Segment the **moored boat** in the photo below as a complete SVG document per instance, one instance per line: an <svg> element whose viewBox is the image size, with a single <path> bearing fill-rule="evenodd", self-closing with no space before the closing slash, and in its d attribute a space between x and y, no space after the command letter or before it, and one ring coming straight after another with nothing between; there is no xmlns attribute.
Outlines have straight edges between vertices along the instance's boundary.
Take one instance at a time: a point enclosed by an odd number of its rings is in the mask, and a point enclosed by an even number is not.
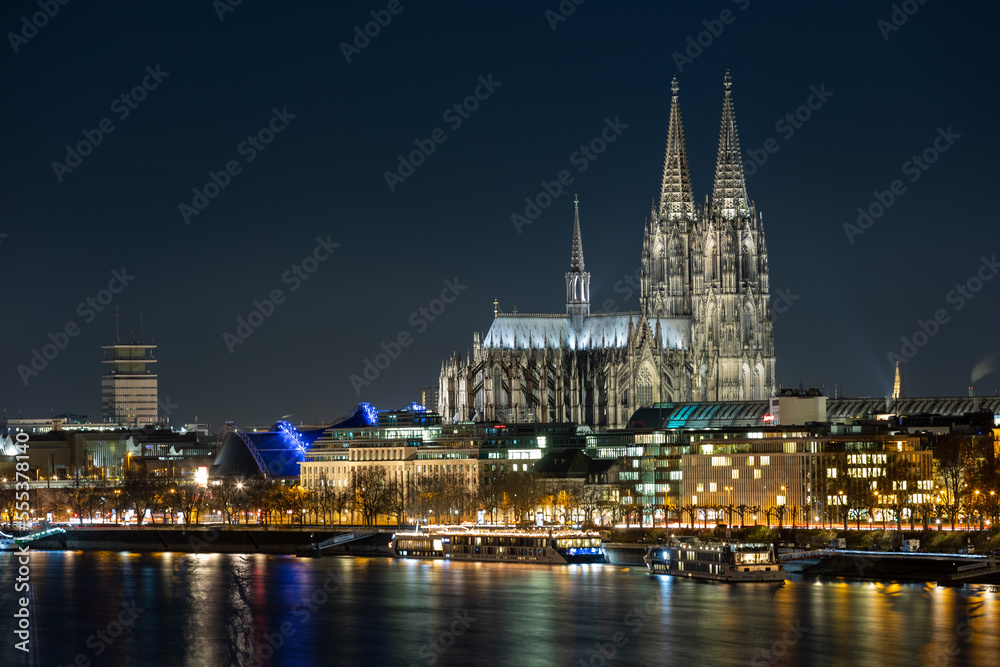
<svg viewBox="0 0 1000 667"><path fill-rule="evenodd" d="M760 543L681 541L673 538L668 544L649 547L643 559L651 573L736 583L751 582L779 582L785 580L784 568L776 557L773 545Z"/></svg>
<svg viewBox="0 0 1000 667"><path fill-rule="evenodd" d="M410 558L553 564L604 563L604 557L600 535L595 532L573 530L525 529L477 527L432 527L425 532L419 531L394 534L389 544L393 557Z"/></svg>

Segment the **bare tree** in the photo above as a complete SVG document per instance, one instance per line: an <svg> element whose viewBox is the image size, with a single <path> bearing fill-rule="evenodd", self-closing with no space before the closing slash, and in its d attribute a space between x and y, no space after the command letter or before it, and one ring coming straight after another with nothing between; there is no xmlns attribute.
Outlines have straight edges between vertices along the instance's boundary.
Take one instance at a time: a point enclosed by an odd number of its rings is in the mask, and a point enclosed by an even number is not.
<svg viewBox="0 0 1000 667"><path fill-rule="evenodd" d="M605 493L601 486L592 484L585 484L581 490L579 498L579 504L584 516L585 527L594 525L594 514L601 510L605 501L604 497Z"/></svg>
<svg viewBox="0 0 1000 667"><path fill-rule="evenodd" d="M532 474L524 472L511 472L506 475L504 481L504 497L505 507L512 511L516 523L522 522L529 511L533 510L539 503L541 494Z"/></svg>
<svg viewBox="0 0 1000 667"><path fill-rule="evenodd" d="M695 528L695 522L699 507L693 504L685 504L680 509L683 514L688 514L690 519L690 524L691 528Z"/></svg>
<svg viewBox="0 0 1000 667"><path fill-rule="evenodd" d="M201 509L204 505L205 499L205 490L193 481L183 481L175 484L175 497L174 501L177 507L183 515L185 524L198 524Z"/></svg>
<svg viewBox="0 0 1000 667"><path fill-rule="evenodd" d="M141 526L146 513L149 512L151 523L156 523L152 513L158 506L161 500L163 486L160 480L140 473L136 473L125 477L123 488L123 494L128 498L128 505L134 509L137 517L137 526Z"/></svg>
<svg viewBox="0 0 1000 667"><path fill-rule="evenodd" d="M6 516L9 527L13 527L19 492L16 489L16 482L12 482L0 481L0 511ZM27 494L27 491L21 491L22 494ZM26 499L27 495L21 497Z"/></svg>
<svg viewBox="0 0 1000 667"><path fill-rule="evenodd" d="M389 484L385 469L380 466L364 466L352 469L351 484L353 505L355 510L360 513L366 526L375 525L378 515L388 513L388 488Z"/></svg>
<svg viewBox="0 0 1000 667"><path fill-rule="evenodd" d="M496 513L503 507L503 488L502 483L488 480L484 477L476 490L476 503L479 509L482 509L493 518L491 521L495 522Z"/></svg>
<svg viewBox="0 0 1000 667"><path fill-rule="evenodd" d="M745 517L746 513L750 510L750 506L745 504L741 504L736 506L735 510L739 517L741 523L741 527L745 527Z"/></svg>
<svg viewBox="0 0 1000 667"><path fill-rule="evenodd" d="M406 483L399 479L393 479L388 483L387 496L387 513L396 516L397 527L403 524L409 495Z"/></svg>
<svg viewBox="0 0 1000 667"><path fill-rule="evenodd" d="M99 504L100 494L94 482L77 474L72 487L63 490L57 496L60 501L70 506L77 515L82 526L85 517L89 516L92 524L93 520L93 513Z"/></svg>
<svg viewBox="0 0 1000 667"><path fill-rule="evenodd" d="M944 504L948 511L953 531L955 529L957 518L964 505L967 473L975 466L971 444L967 437L959 435L947 435L940 438L934 446L934 455L937 461L938 471L945 487Z"/></svg>

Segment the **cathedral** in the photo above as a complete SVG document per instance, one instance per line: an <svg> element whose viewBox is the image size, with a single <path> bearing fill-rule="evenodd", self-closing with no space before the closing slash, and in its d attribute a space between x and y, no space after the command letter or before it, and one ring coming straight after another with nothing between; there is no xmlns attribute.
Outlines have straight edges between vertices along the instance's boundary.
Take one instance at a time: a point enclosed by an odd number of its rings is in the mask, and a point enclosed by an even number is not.
<svg viewBox="0 0 1000 667"><path fill-rule="evenodd" d="M673 83L665 161L658 207L654 205L644 231L639 312L607 314L590 313L590 276L585 267L578 199L575 203L570 267L566 275L566 313L547 315L507 314L494 309L494 322L483 338L475 333L473 350L467 360L454 353L441 366L438 410L445 418L460 421L567 422L602 427L623 427L636 409L660 402L765 400L774 394L775 362L767 257L762 221L746 191L731 90L731 79L727 72L712 200L696 207L689 172L676 78Z"/></svg>

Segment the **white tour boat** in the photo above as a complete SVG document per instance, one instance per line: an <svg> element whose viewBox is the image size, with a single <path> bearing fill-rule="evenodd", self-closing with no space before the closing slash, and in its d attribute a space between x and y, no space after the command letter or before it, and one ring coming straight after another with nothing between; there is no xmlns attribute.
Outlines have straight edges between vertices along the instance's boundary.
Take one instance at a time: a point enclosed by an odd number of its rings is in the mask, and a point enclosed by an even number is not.
<svg viewBox="0 0 1000 667"><path fill-rule="evenodd" d="M578 530L524 529L493 527L459 527L431 526L427 530L394 534L389 544L393 556L399 558L444 559L459 561L482 561L551 564L605 563L601 539L598 533Z"/></svg>
<svg viewBox="0 0 1000 667"><path fill-rule="evenodd" d="M651 573L737 583L748 582L781 582L785 580L784 568L777 558L773 545L760 543L682 541L673 538L668 544L649 547L643 559Z"/></svg>

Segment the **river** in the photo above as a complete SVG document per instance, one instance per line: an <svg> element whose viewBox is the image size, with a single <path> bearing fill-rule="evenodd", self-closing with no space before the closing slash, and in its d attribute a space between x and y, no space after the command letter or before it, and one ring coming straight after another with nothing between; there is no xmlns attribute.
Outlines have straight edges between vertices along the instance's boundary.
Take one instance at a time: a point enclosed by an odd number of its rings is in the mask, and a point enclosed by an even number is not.
<svg viewBox="0 0 1000 667"><path fill-rule="evenodd" d="M19 603L17 554L0 553L0 665L222 666L227 665L573 665L879 665L995 665L1000 658L1000 592L996 586L941 587L930 584L820 580L791 575L785 584L724 585L649 575L640 567L515 565L338 557L303 559L288 556L37 551L29 559L28 653L15 649Z"/></svg>

